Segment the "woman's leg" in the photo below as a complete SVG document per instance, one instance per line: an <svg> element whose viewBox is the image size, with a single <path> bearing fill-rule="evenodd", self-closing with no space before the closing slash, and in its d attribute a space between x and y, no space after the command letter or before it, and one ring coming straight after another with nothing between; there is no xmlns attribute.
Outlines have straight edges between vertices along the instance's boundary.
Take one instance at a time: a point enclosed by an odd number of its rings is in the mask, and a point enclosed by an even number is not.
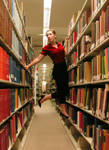
<svg viewBox="0 0 109 150"><path fill-rule="evenodd" d="M69 117L68 113L66 111L66 103L65 103L67 95L68 95L68 91L67 88L68 90L67 86L67 82L66 84L65 80L61 79L57 79L56 82L57 88L57 92L56 97L53 97L57 99L58 102L59 100L59 105L61 109L62 114L63 114L67 117Z"/></svg>
<svg viewBox="0 0 109 150"><path fill-rule="evenodd" d="M43 97L39 100L38 99L38 103L39 107L41 107L41 103L42 103L47 100L50 99L51 99L52 95L51 97L51 94L49 94Z"/></svg>
<svg viewBox="0 0 109 150"><path fill-rule="evenodd" d="M62 114L63 114L67 117L69 117L68 113L66 111L66 104L65 103L66 97L58 93L59 92L58 89L56 93L52 93L51 96L51 98L55 98L57 102L58 102L61 109Z"/></svg>
<svg viewBox="0 0 109 150"><path fill-rule="evenodd" d="M44 101L54 98L56 99L57 97L57 93L52 93L54 94L49 94L45 96L40 100L40 104L42 104ZM59 104L61 109L62 114L63 114L67 117L69 117L68 113L66 111L66 104L65 103L61 103ZM40 106L41 108L41 105Z"/></svg>
<svg viewBox="0 0 109 150"><path fill-rule="evenodd" d="M60 107L63 114L67 117L69 117L68 113L66 111L66 104L60 104Z"/></svg>
<svg viewBox="0 0 109 150"><path fill-rule="evenodd" d="M40 101L40 103L44 103L43 102L52 98L51 94L47 94L49 95L45 95Z"/></svg>

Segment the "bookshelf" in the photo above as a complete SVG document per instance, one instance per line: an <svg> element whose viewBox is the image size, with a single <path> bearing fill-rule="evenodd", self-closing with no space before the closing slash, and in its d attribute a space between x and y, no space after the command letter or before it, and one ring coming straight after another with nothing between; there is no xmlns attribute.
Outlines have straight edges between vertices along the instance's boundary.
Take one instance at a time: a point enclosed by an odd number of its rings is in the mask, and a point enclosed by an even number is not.
<svg viewBox="0 0 109 150"><path fill-rule="evenodd" d="M75 13L71 19L70 24L68 27L68 37L69 35L68 47L69 53L67 59L69 78L70 98L66 101L67 106L66 109L69 114L70 118L68 119L71 125L71 130L72 134L75 138L81 149L87 149L100 150L100 146L103 150L108 149L109 144L109 118L108 114L109 108L108 96L109 88L109 77L108 73L109 59L109 0L86 0L80 12ZM76 18L74 17L76 13ZM80 141L81 138L81 143Z"/></svg>
<svg viewBox="0 0 109 150"><path fill-rule="evenodd" d="M27 128L29 124L29 122L34 112L33 105L34 107L34 97L33 99L34 93L33 85L34 83L34 68L29 69L29 71L25 70L24 64L28 64L34 57L34 52L31 45L31 41L29 40L25 30L25 19L23 9L23 4L21 1L11 0L0 0L0 149L4 149L9 150L14 149L18 143L20 143L23 133Z"/></svg>

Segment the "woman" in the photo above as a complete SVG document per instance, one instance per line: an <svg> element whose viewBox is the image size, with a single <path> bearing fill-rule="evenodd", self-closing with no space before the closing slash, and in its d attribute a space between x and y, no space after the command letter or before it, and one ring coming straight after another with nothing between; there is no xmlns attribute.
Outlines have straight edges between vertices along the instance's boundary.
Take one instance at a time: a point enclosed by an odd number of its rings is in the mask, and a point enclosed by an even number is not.
<svg viewBox="0 0 109 150"><path fill-rule="evenodd" d="M66 107L65 103L67 96L69 96L68 79L68 75L67 68L65 60L65 56L69 53L68 52L67 48L63 49L65 48L58 42L56 42L56 31L51 29L46 32L46 35L48 39L49 44L43 47L41 52L39 56L32 61L31 63L26 66L26 70L27 69L32 66L38 63L47 55L51 58L54 64L53 73L53 77L56 82L56 92L51 94L49 94L45 96L37 102L41 108L41 103L42 103L48 99L50 99L54 98L59 102L61 110L61 113L65 115L64 116L68 117L68 115L66 111ZM64 43L67 44L67 43L68 42Z"/></svg>

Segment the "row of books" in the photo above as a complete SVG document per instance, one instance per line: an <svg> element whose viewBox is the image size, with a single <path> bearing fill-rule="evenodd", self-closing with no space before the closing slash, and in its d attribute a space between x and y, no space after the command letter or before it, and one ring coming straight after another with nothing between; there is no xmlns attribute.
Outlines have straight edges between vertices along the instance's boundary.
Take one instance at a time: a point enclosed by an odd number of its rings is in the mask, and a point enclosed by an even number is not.
<svg viewBox="0 0 109 150"><path fill-rule="evenodd" d="M81 39L80 43L77 45L77 61L83 59L81 58L86 57L84 56L90 52L91 44L91 36L89 35L84 35Z"/></svg>
<svg viewBox="0 0 109 150"><path fill-rule="evenodd" d="M17 30L19 32L21 39L22 37L22 30L23 26L22 28L22 23L18 12L15 0L12 0L12 14L13 20L16 26Z"/></svg>
<svg viewBox="0 0 109 150"><path fill-rule="evenodd" d="M9 10L9 11L12 15L12 0L3 0L3 1Z"/></svg>
<svg viewBox="0 0 109 150"><path fill-rule="evenodd" d="M93 145L94 149L101 150L108 150L109 144L109 129L105 127L104 126L104 129L102 125L98 125L97 127L94 127L95 133L93 137Z"/></svg>
<svg viewBox="0 0 109 150"><path fill-rule="evenodd" d="M89 22L90 14L90 10L88 9L89 10L85 10L82 15L78 22L77 23L76 28L72 33L70 36L69 42L69 46L72 47L74 46L81 33L82 33L84 29Z"/></svg>
<svg viewBox="0 0 109 150"><path fill-rule="evenodd" d="M100 15L96 20L92 22L90 30L91 33L88 35L84 35L80 41L80 42L76 48L77 53L78 57L78 60L80 60L82 56L83 57L91 50L96 46L98 46L101 42L102 44L102 41L108 37L109 33L109 5L104 9L106 10L102 10ZM82 32L75 30L70 37L68 47L69 51L73 45L74 46L76 42L79 37L78 33L79 34ZM78 24L76 25L78 26ZM79 30L80 30L80 29L77 29ZM81 27L78 27L79 28Z"/></svg>
<svg viewBox="0 0 109 150"><path fill-rule="evenodd" d="M70 35L75 24L77 17L79 13L79 11L74 13L73 13L72 17L68 26L68 35Z"/></svg>
<svg viewBox="0 0 109 150"><path fill-rule="evenodd" d="M84 88L74 88L70 89L70 103L71 103L78 106L78 107L86 109L91 110L91 113L103 119L109 120L109 104L108 100L109 92L108 88L93 88L85 87L87 88L82 87Z"/></svg>
<svg viewBox="0 0 109 150"><path fill-rule="evenodd" d="M29 52L29 41L27 35L26 35L24 30L25 22L25 17L23 11L23 10L20 11L20 9L18 13L17 4L18 4L23 2L20 2L18 3L18 1L16 5L16 0L12 0L12 15L13 21L15 24L17 30L20 36L20 37L22 40L24 44L23 44L27 53ZM20 8L22 9L24 8ZM22 18L22 22L21 20ZM23 21L23 25L22 23ZM21 15L23 16L20 16Z"/></svg>
<svg viewBox="0 0 109 150"><path fill-rule="evenodd" d="M33 110L33 106L32 103L28 103L30 104L28 105L17 113L18 114L14 114L9 120L0 130L0 150L7 150L11 147L14 142L15 144L15 141L19 133L23 127L25 123L27 120L28 119L30 118ZM32 107L32 112L31 110Z"/></svg>
<svg viewBox="0 0 109 150"><path fill-rule="evenodd" d="M5 7L2 0L0 0L0 34L6 43L11 47L12 47L12 24L6 9L5 8Z"/></svg>
<svg viewBox="0 0 109 150"><path fill-rule="evenodd" d="M108 66L109 62L109 47L105 48L104 50L100 51L100 53L94 57L89 61L83 62L78 66L75 68L69 71L69 80L73 82L74 83L82 83L94 81L108 79L109 75L109 64Z"/></svg>
<svg viewBox="0 0 109 150"><path fill-rule="evenodd" d="M22 55L23 47L24 46L26 51L29 52L29 56L32 51L33 53L32 48L30 52L28 49L29 49L29 44L27 39L23 28L22 25L17 9L15 0L9 1L10 0L6 1L0 0L0 35L9 46L14 52L19 59L22 60ZM18 36L17 34L16 36L16 33L11 21L8 13L4 5L4 3L7 5L9 5L9 9L12 9L12 11L10 11L10 14L13 15L13 20L16 25L16 27L19 33L21 38L24 43L24 44L22 47L21 41L19 41ZM33 55L32 56L33 58Z"/></svg>
<svg viewBox="0 0 109 150"><path fill-rule="evenodd" d="M18 89L14 88L15 89L0 89L0 122L1 122L5 119L10 116L10 114L27 102L28 102L29 99L31 99L31 95L33 94L29 93L32 91L30 91L26 88L22 88Z"/></svg>
<svg viewBox="0 0 109 150"><path fill-rule="evenodd" d="M87 6L87 3L91 3L90 4L91 7L89 7L89 4L88 5L85 10L84 10L80 16L79 20L77 24L78 24L77 27L78 25L77 29L78 27L81 34L82 29L84 29L84 28L89 22L91 17L97 13L97 9L98 11L99 9L103 4L105 1L106 0L89 0L91 1L87 1L86 4ZM68 26L68 34L69 36L72 32L72 30L76 22L79 12L80 11L73 13L72 17Z"/></svg>
<svg viewBox="0 0 109 150"><path fill-rule="evenodd" d="M94 22L92 22L91 27L91 37L92 39L91 44L92 44L91 48L95 48L93 47L100 45L98 44L102 43L102 41L108 37L109 33L109 4L104 11L103 9L101 12L101 14L98 19Z"/></svg>
<svg viewBox="0 0 109 150"><path fill-rule="evenodd" d="M68 65L73 65L74 67L77 63L77 51L74 51L69 57L68 61Z"/></svg>
<svg viewBox="0 0 109 150"><path fill-rule="evenodd" d="M84 83L91 82L93 76L92 75L92 65L90 61L85 61L87 62L82 63L78 66L74 68L70 71L69 72L69 81L75 84Z"/></svg>
<svg viewBox="0 0 109 150"><path fill-rule="evenodd" d="M23 48L21 42L19 41L17 36L16 35L15 31L13 29L12 31L12 49L14 53L19 59L20 60L22 60L22 54Z"/></svg>
<svg viewBox="0 0 109 150"><path fill-rule="evenodd" d="M71 70L68 72L68 74L69 82L73 82L73 84L76 84L77 80L77 69L76 68Z"/></svg>
<svg viewBox="0 0 109 150"><path fill-rule="evenodd" d="M77 32L75 30L70 37L69 44L70 47L73 47L75 44L77 40Z"/></svg>
<svg viewBox="0 0 109 150"><path fill-rule="evenodd" d="M6 9L3 3L3 0L0 0L0 34L4 40L10 47L11 49L12 47L12 51L13 49L16 55L17 55L20 60L22 60L22 48L23 50L21 42L17 39L19 38L17 37L15 32L12 26L12 23L10 19ZM25 42L27 43L26 40ZM28 47L27 48L28 50Z"/></svg>
<svg viewBox="0 0 109 150"><path fill-rule="evenodd" d="M16 59L13 59L10 55L9 64L9 73L8 71L9 77L9 81L19 83L21 83L25 85L31 84L31 78L28 72L25 71L15 60ZM1 63L1 67L3 65L4 67L3 63ZM2 79L3 79L2 75L1 78ZM7 67L8 69L8 66Z"/></svg>
<svg viewBox="0 0 109 150"><path fill-rule="evenodd" d="M9 146L9 130L8 125L5 125L0 131L0 149L3 150L8 150Z"/></svg>
<svg viewBox="0 0 109 150"><path fill-rule="evenodd" d="M105 1L106 0L91 0L91 8L92 16L96 14L97 10L102 6Z"/></svg>
<svg viewBox="0 0 109 150"><path fill-rule="evenodd" d="M88 9L84 10L79 20L78 21L76 26L77 38L78 39L81 34L84 30L85 28L88 24L90 20L91 15L91 11L89 7L89 9L87 8Z"/></svg>
<svg viewBox="0 0 109 150"><path fill-rule="evenodd" d="M81 133L82 133L86 136L88 137L92 137L93 134L92 131L93 126L94 122L92 119L92 118L89 117L81 111L77 111L77 127Z"/></svg>
<svg viewBox="0 0 109 150"><path fill-rule="evenodd" d="M81 58L85 56L89 51L96 46L97 46L105 39L106 39L109 33L109 14L108 16L109 12L109 6L107 6L106 10L101 12L101 16L94 22L92 22L91 27L91 36L89 35L84 35L81 39L80 43L77 45L76 52L77 52L76 56L76 62L79 62L77 61L82 59ZM72 59L74 59L75 58L75 54L71 60L70 58L70 63L72 63ZM75 53L74 51L73 53ZM75 42L74 43L75 45Z"/></svg>
<svg viewBox="0 0 109 150"><path fill-rule="evenodd" d="M67 106L67 111L69 114L73 122L73 123L77 125L77 129L83 134L87 137L91 137L92 139L92 144L91 142L93 149L98 150L108 150L109 144L109 130L107 125L104 125L99 122L95 125L95 120L91 117L82 111L77 110L74 108L70 106L68 108Z"/></svg>
<svg viewBox="0 0 109 150"><path fill-rule="evenodd" d="M83 35L83 38L82 36L81 40L78 44L75 50L76 51L72 51L74 52L70 55L74 55L73 58L74 59L75 58L75 54L72 54L76 52L76 63L84 57L85 57L85 55L89 53L91 48L91 36L89 35ZM70 38L69 43L74 43L73 44L74 45L76 42L77 41L73 42L75 41L72 42ZM71 62L72 64L72 59L70 60ZM70 50L70 48L67 49ZM71 44L69 44L71 45L73 45ZM68 46L70 47L72 46Z"/></svg>
<svg viewBox="0 0 109 150"><path fill-rule="evenodd" d="M9 56L7 52L1 47L0 48L0 59L1 57L0 62L0 79L5 80L6 80L19 83L25 84L29 84L30 82L30 77L29 73L25 73L27 72L21 67L22 66L18 64L12 56Z"/></svg>
<svg viewBox="0 0 109 150"><path fill-rule="evenodd" d="M12 117L9 121L9 133L8 137L10 141L10 144L15 143L16 139L17 136L23 127L23 126L27 120L28 119L29 119L31 113L29 109L29 106L26 107L16 114L12 116Z"/></svg>
<svg viewBox="0 0 109 150"><path fill-rule="evenodd" d="M31 96L29 95L31 95L28 89L26 88L17 89L13 88L15 89L10 89L10 94L9 92L10 96L9 94L10 98L10 111L13 112L24 104L30 99L31 99Z"/></svg>
<svg viewBox="0 0 109 150"><path fill-rule="evenodd" d="M81 15L79 22L80 22L80 25L78 25L79 29L81 25L84 29L85 24L89 24L88 23L90 19L90 17L94 16L99 8L102 6L105 1L106 0L89 0L91 1L86 3L90 3L91 8L90 6L90 8L86 8L86 11L85 9ZM73 13L72 17L68 26L68 34L69 36L72 32L72 30L76 22L79 12L80 11Z"/></svg>

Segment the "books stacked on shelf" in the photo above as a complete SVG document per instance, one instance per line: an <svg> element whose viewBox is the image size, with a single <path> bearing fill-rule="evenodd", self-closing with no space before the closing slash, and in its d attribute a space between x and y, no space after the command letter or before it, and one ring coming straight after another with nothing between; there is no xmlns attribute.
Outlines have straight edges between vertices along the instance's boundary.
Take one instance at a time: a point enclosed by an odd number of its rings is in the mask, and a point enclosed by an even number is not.
<svg viewBox="0 0 109 150"><path fill-rule="evenodd" d="M79 14L79 11L73 14L69 24L68 27L68 35L70 36L72 32L73 27L74 28L77 18ZM67 43L68 47L67 47L70 52L71 45L71 41L76 42L77 34L78 33L74 32L72 38L71 37L68 41L68 45Z"/></svg>
<svg viewBox="0 0 109 150"><path fill-rule="evenodd" d="M15 0L12 0L12 17L15 24L18 32L19 32L20 36L21 38L22 36L22 23L20 18L19 13L17 9L16 2Z"/></svg>
<svg viewBox="0 0 109 150"><path fill-rule="evenodd" d="M0 123L2 123L2 121L6 120L12 113L16 111L22 106L29 102L29 99L30 101L32 95L29 92L28 88L22 88L18 89L15 88L11 89L0 89L0 115L1 113L0 118ZM5 102L5 106L4 104Z"/></svg>
<svg viewBox="0 0 109 150"><path fill-rule="evenodd" d="M4 4L2 0L0 0L0 34L6 43L8 43L8 44L11 48L12 44L12 23L8 14L7 10L5 8ZM10 11L11 14L11 1L7 1L8 3L8 7Z"/></svg>
<svg viewBox="0 0 109 150"><path fill-rule="evenodd" d="M22 2L14 0L0 0L0 150L5 150L12 149L12 148L16 142L17 139L21 133L26 124L27 123L28 123L33 113L34 109L33 110L34 105L33 92L34 91L32 87L33 82L33 77L31 76L32 72L32 69L28 70L30 71L25 70L25 69L24 65L29 63L32 59L33 61L34 54L33 50L30 44L31 44L26 33L25 28L25 22L24 17L23 6ZM20 4L20 13L18 8L19 8L18 4Z"/></svg>
<svg viewBox="0 0 109 150"><path fill-rule="evenodd" d="M3 150L1 149L5 150L4 149L8 150L11 146L11 145L15 143L17 137L20 133L20 132L22 129L25 123L28 119L30 119L33 108L32 104L31 102L29 106L28 104L25 108L23 108L13 115L11 117L9 120L6 125L5 125L1 128L0 129L0 149ZM32 110L31 109L32 107Z"/></svg>
<svg viewBox="0 0 109 150"><path fill-rule="evenodd" d="M6 125L1 129L0 130L0 148L1 150L4 149L5 150L6 149L7 150L9 147L9 130L8 125Z"/></svg>
<svg viewBox="0 0 109 150"><path fill-rule="evenodd" d="M79 141L79 137L84 136L85 140L92 146L88 148L91 149L98 149L102 148L104 150L108 147L109 133L108 125L104 124L102 124L102 122L98 120L97 122L99 123L95 124L95 121L92 116L91 116L82 110L79 109L71 106L70 104L68 108L67 106L67 112L68 112L71 119L71 122L73 126L77 129L80 134L77 140L78 141ZM87 143L82 143L85 144ZM92 147L94 148L91 148Z"/></svg>
<svg viewBox="0 0 109 150"><path fill-rule="evenodd" d="M90 147L89 149L100 150L100 149L104 150L108 149L109 120L109 106L108 102L109 86L109 47L109 0L86 0L77 18L74 27L70 28L68 33L70 39L69 54L67 62L68 62L69 83L70 93L70 97L67 102L67 106L66 108L70 116L69 120L74 128L78 131L77 135L81 135L82 138L85 139L86 143L89 143ZM91 137L92 143L88 142L87 137Z"/></svg>
<svg viewBox="0 0 109 150"><path fill-rule="evenodd" d="M13 115L9 120L8 125L9 130L8 139L9 137L10 145L9 146L13 144L14 143L15 143L17 137L20 133L20 132L24 126L27 120L30 119L33 109L32 104L31 102L30 105L28 105L24 107L26 108L23 108ZM30 106L32 107L32 111L30 107Z"/></svg>
<svg viewBox="0 0 109 150"><path fill-rule="evenodd" d="M107 84L105 88L103 87L96 87L98 88L93 87L89 88L90 87L85 87L71 88L70 91L70 97L69 102L75 106L80 107L78 108L84 109L87 113L87 110L90 110L90 114L91 113L97 117L101 119L109 120L109 113L108 106L109 108L108 100L109 88L107 88Z"/></svg>
<svg viewBox="0 0 109 150"><path fill-rule="evenodd" d="M73 13L72 17L68 26L68 35L70 35L73 28L75 24L77 17L79 13L80 12L76 12L74 13Z"/></svg>
<svg viewBox="0 0 109 150"><path fill-rule="evenodd" d="M10 108L10 98L11 100L10 93L10 89L0 89L0 122L1 122L5 119L9 117L11 113Z"/></svg>
<svg viewBox="0 0 109 150"><path fill-rule="evenodd" d="M1 46L0 48L0 59L1 57L0 62L0 79L7 80L9 81L9 60L10 58L6 51L5 52Z"/></svg>

